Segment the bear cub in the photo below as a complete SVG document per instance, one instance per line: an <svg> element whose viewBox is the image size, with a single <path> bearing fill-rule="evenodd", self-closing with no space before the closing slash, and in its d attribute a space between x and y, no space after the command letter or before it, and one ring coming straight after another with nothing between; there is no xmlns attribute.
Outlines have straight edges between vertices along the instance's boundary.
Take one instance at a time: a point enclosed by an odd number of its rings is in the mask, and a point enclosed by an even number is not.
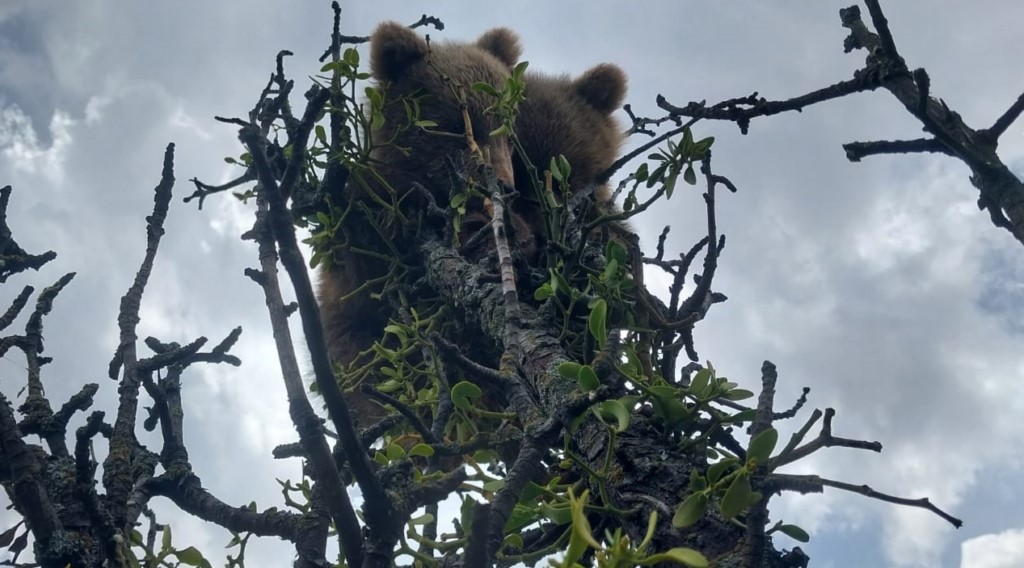
<svg viewBox="0 0 1024 568"><path fill-rule="evenodd" d="M617 66L605 63L595 66L573 80L567 75L550 75L529 71L525 74L526 98L521 104L516 122L516 133L525 156L515 155L513 161L517 188L524 198L518 210L529 225L539 229L538 241L544 237L542 209L532 185L526 163L527 159L540 173L548 169L551 159L563 154L571 166L569 181L572 192L592 192L593 202L584 221L589 221L616 209L606 179L599 179L618 157L625 137L621 126L611 114L622 106L627 90L627 75Z"/></svg>
<svg viewBox="0 0 1024 568"><path fill-rule="evenodd" d="M384 93L384 126L370 135L376 147L371 155L386 185L374 180L350 180L344 198L378 212L399 197L403 214L412 215L425 204L422 195L411 189L414 183L425 187L440 207L447 206L451 182L444 158L453 154L468 157L462 105L465 101L474 136L502 184L518 189L521 196L513 202L509 221L514 235L511 244L533 263L545 236L542 209L528 177L524 157L543 172L552 158L563 154L572 166L570 181L573 192L594 191L595 206L590 209L588 220L614 209L605 180L599 178L617 157L624 137L612 114L621 104L626 92L626 76L616 65L600 64L577 78L526 72L526 99L522 102L515 126L524 156L515 156L507 137L488 137L500 124L485 110L493 104L493 97L471 89L475 82L485 82L500 90L522 53L517 36L506 28L491 29L473 43L428 42L403 25L387 21L377 27L370 39L371 76ZM393 311L386 300L373 299L390 267L385 261L339 248L328 268L320 270L318 294L329 353L335 365L348 365L380 339ZM385 415L384 409L358 390L346 395L359 426L368 427ZM417 100L421 119L436 122L434 130L457 135L440 135L409 126L403 98ZM481 207L468 213L462 232L471 224L487 222ZM415 243L413 235L404 238L400 235L392 244L398 252ZM475 253L469 259L480 261Z"/></svg>
<svg viewBox="0 0 1024 568"><path fill-rule="evenodd" d="M384 213L382 203L399 203L402 214L414 219L425 198L411 189L414 183L424 186L441 208L447 207L451 181L443 158L456 154L468 156L462 107L466 103L475 139L484 151L501 183L514 186L510 147L506 137L489 138L487 134L498 127L497 119L484 111L493 103L490 96L471 89L475 82L486 82L500 90L522 52L516 34L502 27L489 30L474 43L428 42L407 27L392 21L379 24L370 39L370 73L384 94L384 125L371 133L375 168L386 184L371 177L350 179L345 191L345 199L374 213ZM318 294L328 349L334 365L348 365L380 338L392 314L386 300L373 299L370 294L378 291L389 270L389 262L339 247L327 267L319 272ZM348 396L360 426L364 428L383 416L382 408L357 391ZM414 98L420 109L420 119L435 121L434 130L450 134L430 133L409 124L406 103ZM400 253L414 242L412 235L403 236L404 228L391 226L390 244Z"/></svg>

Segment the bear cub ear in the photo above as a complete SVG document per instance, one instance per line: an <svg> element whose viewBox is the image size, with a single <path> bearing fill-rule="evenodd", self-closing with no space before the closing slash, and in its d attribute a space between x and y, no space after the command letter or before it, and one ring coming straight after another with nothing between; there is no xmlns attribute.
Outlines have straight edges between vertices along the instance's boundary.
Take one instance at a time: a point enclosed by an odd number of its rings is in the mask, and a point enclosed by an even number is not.
<svg viewBox="0 0 1024 568"><path fill-rule="evenodd" d="M586 103L602 113L609 114L620 107L624 100L627 88L627 76L618 66L606 63L598 65L588 70L579 78L574 81L574 86L577 93Z"/></svg>
<svg viewBox="0 0 1024 568"><path fill-rule="evenodd" d="M371 55L371 72L374 77L381 80L393 80L401 76L405 69L421 60L427 55L429 48L427 42L412 30L396 22L391 21L381 23L370 37Z"/></svg>
<svg viewBox="0 0 1024 568"><path fill-rule="evenodd" d="M514 67L518 62L522 51L519 43L519 39L516 33L507 28L501 27L487 31L477 40L476 45L482 49L494 55L497 59L510 67Z"/></svg>

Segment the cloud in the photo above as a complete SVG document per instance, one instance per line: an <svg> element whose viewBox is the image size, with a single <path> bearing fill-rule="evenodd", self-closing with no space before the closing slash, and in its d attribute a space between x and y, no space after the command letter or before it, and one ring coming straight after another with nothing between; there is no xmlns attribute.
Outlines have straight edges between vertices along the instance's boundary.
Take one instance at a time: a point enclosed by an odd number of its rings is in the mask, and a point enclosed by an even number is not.
<svg viewBox="0 0 1024 568"><path fill-rule="evenodd" d="M961 568L1016 568L1024 565L1024 529L1009 529L998 533L984 535L964 541L961 545Z"/></svg>
<svg viewBox="0 0 1024 568"><path fill-rule="evenodd" d="M69 116L63 113L54 113L49 126L52 142L47 148L41 145L30 119L17 105L11 104L4 106L0 100L0 156L11 164L13 171L29 175L41 175L52 183L59 184L63 179L67 147L72 143L70 130L74 122Z"/></svg>

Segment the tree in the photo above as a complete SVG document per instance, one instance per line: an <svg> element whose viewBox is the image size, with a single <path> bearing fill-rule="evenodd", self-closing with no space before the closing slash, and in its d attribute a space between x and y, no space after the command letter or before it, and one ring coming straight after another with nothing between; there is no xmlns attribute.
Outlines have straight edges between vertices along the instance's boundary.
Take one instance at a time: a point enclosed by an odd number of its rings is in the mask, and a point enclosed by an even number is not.
<svg viewBox="0 0 1024 568"><path fill-rule="evenodd" d="M489 377L500 385L516 384L516 382L538 385L544 410L551 416L564 411L566 420L532 431L526 428L529 435L520 438L517 462L523 464L519 469L513 466L510 476L500 488L495 485L497 501L490 507L473 505L471 514L474 521L463 527L472 537L467 541L466 554L493 555L500 544L517 545L518 542L495 542L493 535L500 533L493 531L490 540L479 537L488 533L482 519L488 519L495 527L502 528L503 516L516 512L513 510L502 510L502 506L513 506L517 489L508 489L516 484L526 485L538 474L537 446L558 446L558 436L571 418L595 401L602 401L601 418L611 423L610 427L596 418L581 425L573 442L577 444L575 460L570 459L570 473L588 479L588 483L607 493L611 469L605 469L604 456L612 456L607 449L614 446L612 440L619 446L634 450L627 453L634 462L652 466L651 469L638 468L633 471L634 477L657 481L644 484L642 487L654 488L672 505L668 509L679 516L681 525L694 504L701 505L701 498L682 500L681 496L688 486L697 496L703 484L729 479L731 481L714 491L709 486L708 497L720 497L723 514L733 512L733 507L725 504L739 503L740 510L750 504L746 498L753 489L774 489L773 485L816 489L829 483L814 479L795 480L776 475L773 479L763 468L766 466L770 469L817 447L831 443L848 443L831 437L830 428L823 430L822 436L809 446L787 448L791 453L787 454L785 450L771 458L777 462L765 459L772 453L771 433L756 437L748 446L723 436L712 443L720 443L726 452L748 458L727 464L726 477L719 477L709 472L702 482L700 471L706 465L693 452L682 452L656 464L656 460L643 460L644 451L663 447L663 444L651 444L652 438L660 442L669 432L688 442L694 440L683 434L698 432L711 440L710 432L724 423L743 421L734 415L719 416L702 406L710 415L701 417L702 422L685 422L697 407L678 405L680 397L688 396L691 405L727 399L730 393L737 393L738 389L718 382L709 368L682 379L653 387L669 387L644 393L647 412L640 412L620 400L619 405L630 413L625 421L621 417L622 411L614 403L606 406L603 403L610 402L627 387L619 373L636 372L637 376L625 375L640 382L647 370L641 357L634 366L628 359L624 365L617 365L615 349L623 348L623 343L604 332L610 328L608 313L613 313L615 305L606 299L603 305L598 299L587 314L585 328L572 330L584 343L593 341L600 345L602 341L609 346L610 354L603 359L598 356L582 361L565 354L567 350L560 345L557 349L544 329L531 329L529 324L542 318L533 318L528 306L517 307L528 315L519 314L522 321L516 324L507 316L503 322L474 322L483 329L481 331L491 330L505 340L506 350L510 343L523 351L513 357L519 361L517 373L525 375L527 380L517 376L512 380L504 368L501 373L473 367L453 350L446 351L448 346L439 340L428 338L435 342L437 350L450 356L453 366L464 366L480 376ZM980 143L977 135L957 123L956 116L943 111L941 107L927 97L927 76L921 73L909 74L900 61L876 5L868 4L875 14L874 23L882 42L875 47L871 36L858 26L859 21L851 11L846 13L846 22L854 31L860 45L874 47L868 73L865 73L856 84L847 84L838 91L848 93L880 86L891 88L898 96L911 96L912 112L920 116L935 137L935 141L916 141L900 145L880 144L867 147L853 146L854 156L883 150L944 150L964 160L976 171L975 182L983 194L982 205L990 210L995 224L1013 231L1016 236L1019 233L1011 199L1010 205L1002 205L1004 196L1019 187L1019 181L1005 178L993 148L986 154L986 147L995 146L990 137L997 137L1019 113L1018 103L993 128L987 130L988 137L982 136ZM151 495L166 494L177 500L187 510L197 506L196 513L216 517L217 503L205 500L205 496L197 491L197 479L188 476L184 451L175 435L175 379L172 378L189 364L201 361L231 361L226 354L231 337L209 353L201 353L196 342L185 347L149 342L159 356L136 362L132 324L137 319L137 296L140 294L148 271L146 263L123 306L122 348L119 351L114 370L121 364L126 368L123 380L129 393L133 387L137 391L142 385L148 388L145 377L157 368L167 368L166 380L154 383L153 395L157 402L157 419L164 433L165 448L160 457L166 473L142 485ZM285 168L275 171L273 143L259 137L266 134L252 124L244 124L244 136L252 157L249 163L265 192L267 201L263 226L255 232L268 253L277 245L290 276L295 281L299 297L299 312L314 321L306 324L315 343L317 328L307 281L303 284L304 267L289 235L292 230L282 203L274 193L273 185L284 186L290 181L298 182L297 171L305 166L302 152L295 149L306 148L306 140L314 128L312 122L303 120L286 126L291 154ZM107 484L107 503L90 503L90 487L77 488L80 494L72 495L68 491L54 491L55 488L40 484L28 458L34 451L16 441L13 423L5 423L5 451L15 452L11 460L4 463L12 464L12 472L16 465L19 478L12 475L10 486L25 490L22 480L37 481L35 490L23 494L16 493L34 531L54 530L50 532L37 532L36 537L47 537L39 542L49 543L58 526L68 527L66 521L56 522L44 507L37 509L33 500L44 501L44 493L50 501L59 496L85 503L84 508L111 507L114 523L123 522L133 514L137 516L142 511L117 510L127 508L128 500L117 501L125 496L125 478L118 479L116 468L105 467L105 477L109 475L110 483ZM335 468L309 404L303 405L302 387L296 369L286 369L296 423L302 439L302 452L310 461L316 488L309 490L314 503L322 504L316 515L307 517L318 519L316 538L326 535L326 509L337 525L353 527L352 522L358 522L351 513L343 494L339 491L341 478ZM11 346L22 348L29 359L29 397L42 413L20 423L20 434L40 432L45 434L51 458L70 458L66 449L60 450L67 413L77 408L84 409L88 398L88 389L83 391L83 399L64 407L69 411L50 416L39 386L39 376L33 373L33 359L37 364L40 339L38 324L49 308L49 303L55 293L68 282L63 278L51 292L43 294L35 317L29 319L31 325L23 338L9 341ZM367 516L366 523L371 528L371 538L359 543L359 532L342 531L342 545L350 559L386 554L389 560L398 528L404 523L396 523L395 518L412 511L394 512L403 508L394 503L364 459L362 464L359 459L349 461L355 478L369 499L381 506L380 517ZM422 255L428 259L423 265L429 283L454 303L479 309L467 310L467 313L504 313L513 308L493 297L482 296L479 291L463 289L466 282L476 281L472 267L461 264L438 250L443 240L424 244ZM688 337L689 328L718 299L711 295L711 284L721 246L715 233L713 207L715 186L725 181L711 172L708 159L702 161L709 192L705 195L709 209L709 238L702 244L708 251L698 292L691 296L695 300L689 302L677 297L675 306L692 310L681 315L694 314L693 320L685 323L682 341L665 341L676 350L666 349L668 362L658 367L673 370L675 354L688 345L693 348L692 337ZM837 93L835 90L774 105L754 98L735 100L708 108L697 104L679 109L665 103L666 109L673 117L697 115L707 118L724 117L741 122L741 128L753 117L799 107ZM349 455L362 456L362 452L352 452L352 445L358 443L351 426L345 424L342 397L329 391L334 382L325 379L322 359L317 374L332 416L333 424L342 439L342 446L349 450ZM686 176L687 160L700 161L700 156L691 137L689 147L685 141L670 149L665 161L669 164L662 170L660 179L656 171L645 174L657 184L666 184L674 174ZM129 454L137 452L138 464L150 464L155 457L127 444L120 446L120 454L113 443L118 435L117 424L132 424L118 420L111 431L111 457L107 459L111 466L127 464ZM613 526L621 522L634 543L642 538L648 517L642 513L626 520L601 518L600 511L594 513L595 519L589 522L598 527ZM755 432L760 429L763 433L772 431L768 428L768 416L772 412L771 385L775 374L766 364L764 375L765 384L758 410L761 418L754 416ZM568 518L576 521L572 534L577 540L572 543L586 547L589 540L581 529L584 524L580 515L571 513L581 511L581 496L566 497L557 503L569 507L549 505L553 509L568 510ZM404 450L400 445L385 447L382 461L388 462L380 471L395 476L394 479L414 465L403 457ZM232 526L258 533L255 527L296 522L298 518L274 512L273 514L253 514L246 516L241 524ZM758 540L765 525L757 517L764 512L760 500L745 516L750 534L746 535L747 548L759 554L761 549ZM163 214L159 203L169 199L169 182L158 187L158 205L152 218L151 240L146 262L152 264ZM654 550L664 550L677 542L679 535L664 524L656 526ZM460 480L461 471L437 481L429 490L418 489L417 499L433 498L434 492L442 492ZM735 530L730 531L727 524L714 525L713 521L706 521L726 532L724 537L710 539L719 544L726 543L722 552L734 551L733 546L743 535ZM269 264L253 275L273 295L272 276L274 271ZM605 270L614 262L620 265L621 254L613 245L602 258L597 254L595 262L603 261ZM111 528L94 520L95 534L110 537L112 533L103 531L122 530L123 524L114 524ZM611 487L612 495L628 493L628 489L642 486L631 480L626 483L619 479L619 485ZM275 318L283 318L288 310L279 298L270 298ZM317 116L316 104L326 104L328 95L313 96L306 116ZM93 422L95 431L81 434L83 448L91 435L105 433L99 418ZM563 291L561 281L554 275L546 292L552 296ZM452 389L452 402L472 397L476 393L471 387L463 387L464 397ZM278 102L290 89L282 72L277 75L281 92L276 94ZM108 551L89 551L90 554L106 554L110 559L126 553L113 545ZM87 453L74 463L88 475L91 466ZM571 299L572 291L579 291L580 281L564 277ZM128 409L134 402L130 396L123 402L121 412L134 413L134 409ZM706 526L691 534L703 535L706 540L709 534L719 535ZM21 306L11 312L11 319L24 306L30 293L22 294ZM678 277L686 276L682 265L666 265L677 270ZM655 314L661 307L651 301L652 305L643 307ZM700 253L701 248L695 248L686 265ZM637 172L637 183L645 183L644 174ZM88 563L93 557L74 557L74 559ZM335 60L342 60L339 48L335 46ZM62 561L73 557L53 556L53 561ZM593 463L579 458L591 455L595 456ZM754 485L749 491L743 480L749 479ZM716 557L715 551L706 547L698 547ZM210 507L200 510L196 503L206 503ZM315 545L308 559L317 558ZM131 440L123 431L121 443ZM576 381L552 382L559 377ZM323 347L314 345L311 349L316 354ZM102 521L103 515L85 511ZM276 156L288 156L288 152L282 149ZM234 523L240 521L224 518L223 523ZM40 554L40 560L49 561L51 557ZM522 338L518 341L509 341L510 335ZM169 168L165 169L165 179L170 180ZM694 482L688 472L697 471ZM747 558L753 557L741 550L740 555ZM77 474L79 480L89 477L81 473ZM543 539L544 533L529 533ZM637 278L642 273L636 270L632 275ZM523 547L535 543L524 540ZM662 185L662 191L667 194L670 190ZM493 195L500 206L500 195ZM50 486L60 480L48 480ZM116 542L102 537L103 542ZM641 127L645 119L637 119ZM870 444L854 444L872 448ZM609 271L614 279L616 270ZM706 397L709 401L693 400ZM511 504L506 496L513 495ZM659 510L651 505L647 510ZM571 472L573 467L583 471ZM485 309L500 305L499 309ZM184 553L189 558L195 553ZM271 120L278 116L263 117ZM517 472L527 472L516 477ZM357 552L361 547L367 552Z"/></svg>

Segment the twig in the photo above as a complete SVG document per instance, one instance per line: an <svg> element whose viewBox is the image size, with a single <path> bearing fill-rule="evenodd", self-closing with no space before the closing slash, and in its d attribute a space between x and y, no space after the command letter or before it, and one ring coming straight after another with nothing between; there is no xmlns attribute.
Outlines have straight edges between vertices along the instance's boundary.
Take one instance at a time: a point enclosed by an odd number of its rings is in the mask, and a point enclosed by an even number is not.
<svg viewBox="0 0 1024 568"><path fill-rule="evenodd" d="M769 482L773 490L783 490L799 492L803 494L815 492L820 493L827 486L863 495L867 497L900 505L922 508L931 511L951 524L956 528L960 528L963 524L962 520L949 514L932 504L928 498L912 499L898 497L879 492L866 485L855 485L824 478L814 475L771 474Z"/></svg>
<svg viewBox="0 0 1024 568"><path fill-rule="evenodd" d="M772 493L764 491L768 469L768 463L761 463L751 476L752 490L762 492L762 499L750 507L747 514L743 557L746 568L761 568L767 540L765 529L768 519L768 506ZM773 408L776 384L778 379L777 369L774 364L767 360L762 363L761 374L762 389L759 396L755 417L750 428L751 439L771 428L774 414Z"/></svg>
<svg viewBox="0 0 1024 568"><path fill-rule="evenodd" d="M825 447L845 447L868 450L880 453L882 449L882 444L878 442L872 442L836 437L832 435L832 420L835 415L835 409L829 408L825 411L822 429L817 438L803 446L790 448L789 445L780 453L769 461L769 469L776 470L780 467L803 458ZM821 414L817 410L812 415L811 419L800 433L805 433L810 426Z"/></svg>
<svg viewBox="0 0 1024 568"><path fill-rule="evenodd" d="M119 405L109 445L109 452L104 464L103 483L106 490L107 503L114 525L119 527L126 526L128 498L132 491L134 480L132 458L135 442L135 426L137 418L139 389L142 381L137 371L136 328L140 320L141 299L151 273L171 198L174 181L173 169L174 143L168 145L165 153L161 180L155 189L153 214L147 217L147 246L144 258L132 285L121 300L118 321L120 333L119 345L109 367L109 376L116 380L119 369L124 369L119 390Z"/></svg>

